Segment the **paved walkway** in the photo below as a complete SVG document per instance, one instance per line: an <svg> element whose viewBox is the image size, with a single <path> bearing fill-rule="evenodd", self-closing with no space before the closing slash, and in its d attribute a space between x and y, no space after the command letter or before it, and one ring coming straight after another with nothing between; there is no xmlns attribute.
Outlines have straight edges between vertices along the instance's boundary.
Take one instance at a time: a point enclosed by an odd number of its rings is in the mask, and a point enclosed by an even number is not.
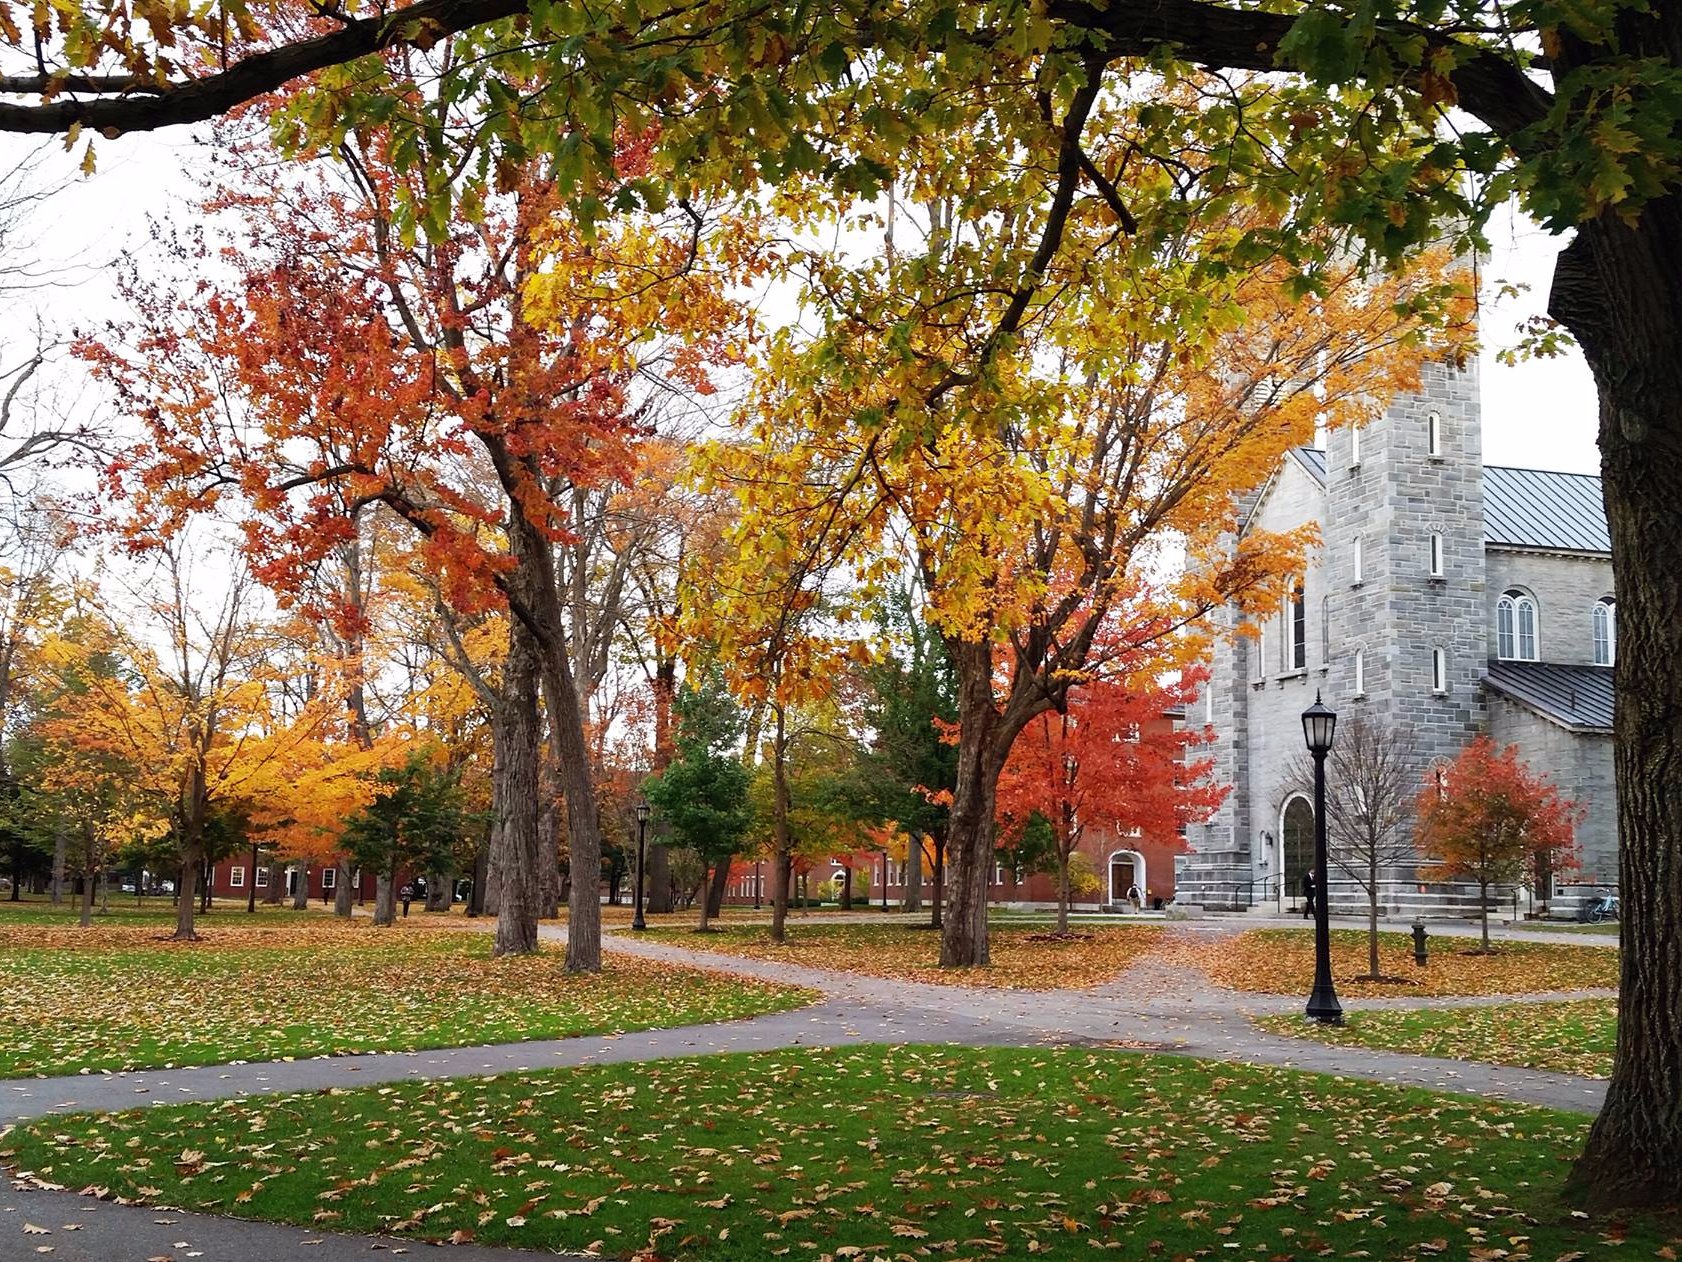
<svg viewBox="0 0 1682 1262"><path fill-rule="evenodd" d="M1077 992L1031 992L927 985L909 994L905 983L709 952L610 931L610 946L625 953L814 987L827 997L810 1008L729 1023L628 1034L450 1049L0 1082L0 1124L71 1111L106 1110L394 1082L489 1075L547 1068L801 1046L920 1042L995 1045L1103 1046L1322 1072L1458 1093L1504 1098L1585 1113L1598 1109L1603 1083L1559 1074L1337 1046L1260 1031L1252 1016L1301 1011L1299 998L1222 991L1170 961L1147 955L1112 983ZM327 1262L425 1246L100 1202L65 1191L28 1186L14 1179L0 1194L0 1259L32 1257L41 1243L52 1244L52 1258L121 1262L187 1258ZM1346 1008L1473 1006L1511 998L1348 1000ZM1228 920L1178 924L1175 929L1203 935L1240 932L1253 922ZM450 1256L470 1259L531 1257L512 1251L463 1248ZM564 941L564 927L543 926L542 937ZM52 1235L22 1235L25 1222L52 1231ZM1612 992L1573 992L1544 998L1579 998Z"/></svg>

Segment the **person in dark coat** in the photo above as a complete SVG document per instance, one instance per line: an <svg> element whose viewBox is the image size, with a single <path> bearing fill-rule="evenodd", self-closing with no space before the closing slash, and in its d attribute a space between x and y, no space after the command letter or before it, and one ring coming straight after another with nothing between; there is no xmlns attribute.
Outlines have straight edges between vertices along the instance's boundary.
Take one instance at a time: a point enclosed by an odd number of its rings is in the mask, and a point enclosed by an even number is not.
<svg viewBox="0 0 1682 1262"><path fill-rule="evenodd" d="M411 901L418 895L413 881L403 884L400 893L402 905L402 914L405 918L409 916Z"/></svg>
<svg viewBox="0 0 1682 1262"><path fill-rule="evenodd" d="M1307 871L1303 874L1301 885L1304 902L1303 918L1310 918L1314 916L1316 908L1317 886L1313 871Z"/></svg>

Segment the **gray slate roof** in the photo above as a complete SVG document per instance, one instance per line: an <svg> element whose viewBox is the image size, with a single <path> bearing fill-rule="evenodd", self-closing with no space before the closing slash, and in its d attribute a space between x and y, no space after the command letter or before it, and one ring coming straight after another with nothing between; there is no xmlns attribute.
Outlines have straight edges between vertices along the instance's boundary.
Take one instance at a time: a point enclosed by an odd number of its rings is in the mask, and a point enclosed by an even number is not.
<svg viewBox="0 0 1682 1262"><path fill-rule="evenodd" d="M1327 465L1326 454L1322 449L1304 446L1291 449L1292 453L1316 479L1323 487L1327 481Z"/></svg>
<svg viewBox="0 0 1682 1262"><path fill-rule="evenodd" d="M1610 733L1613 721L1613 670L1605 667L1525 661L1491 660L1485 682L1493 690L1526 706L1552 721L1576 731Z"/></svg>
<svg viewBox="0 0 1682 1262"><path fill-rule="evenodd" d="M1497 466L1485 466L1483 473L1485 544L1606 553L1611 549L1599 476Z"/></svg>
<svg viewBox="0 0 1682 1262"><path fill-rule="evenodd" d="M1484 543L1492 545L1609 554L1610 544L1599 476L1500 466L1483 467ZM1297 447L1291 453L1322 486L1328 481L1325 451L1309 447Z"/></svg>

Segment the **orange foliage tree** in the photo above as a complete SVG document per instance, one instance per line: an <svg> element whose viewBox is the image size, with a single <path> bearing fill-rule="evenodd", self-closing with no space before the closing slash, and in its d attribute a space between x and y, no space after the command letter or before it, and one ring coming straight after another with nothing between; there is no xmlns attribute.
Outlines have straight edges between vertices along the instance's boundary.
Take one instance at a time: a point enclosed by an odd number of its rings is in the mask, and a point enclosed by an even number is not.
<svg viewBox="0 0 1682 1262"><path fill-rule="evenodd" d="M1206 730L1188 727L1168 717L1194 700L1208 673L1194 668L1167 682L1145 675L1111 674L1074 690L1063 713L1045 713L1032 720L1018 736L999 779L997 806L1001 845L1017 840L1036 812L1051 824L1058 891L1057 933L1067 933L1070 898L1070 862L1090 830L1104 829L1117 838L1128 836L1171 848L1182 844L1183 827L1209 819L1231 788L1211 781L1212 759L1192 760L1191 753L1210 738Z"/></svg>
<svg viewBox="0 0 1682 1262"><path fill-rule="evenodd" d="M1424 870L1433 877L1470 879L1479 886L1483 951L1490 950L1488 918L1490 887L1519 882L1537 854L1568 856L1574 845L1574 831L1583 814L1579 805L1563 797L1545 775L1533 774L1520 758L1516 746L1499 747L1484 733L1467 746L1450 765L1433 770L1419 798L1417 842L1420 852L1434 860Z"/></svg>
<svg viewBox="0 0 1682 1262"><path fill-rule="evenodd" d="M385 134L373 127L345 139L338 166L318 162L279 181L258 170L217 193L208 208L240 217L246 237L222 255L235 280L183 297L131 283L141 318L135 330L84 343L84 350L148 427L148 442L109 471L139 530L163 529L232 495L242 500L253 570L284 593L300 590L300 575L357 534L360 515L379 506L411 526L444 599L459 611L510 610L496 715L498 953L535 950L541 856L542 696L547 708L552 759L565 801L573 886L567 958L571 969L599 969L600 828L557 550L575 538L570 511L578 488L630 480L645 427L634 386L639 377L691 392L709 390L708 365L733 358L742 314L725 292L748 257L741 222L708 218L688 205L585 232L564 217L548 185L531 171L508 169L501 194L421 240L403 212L425 171L398 172ZM644 159L642 147L628 139L618 156L628 178Z"/></svg>

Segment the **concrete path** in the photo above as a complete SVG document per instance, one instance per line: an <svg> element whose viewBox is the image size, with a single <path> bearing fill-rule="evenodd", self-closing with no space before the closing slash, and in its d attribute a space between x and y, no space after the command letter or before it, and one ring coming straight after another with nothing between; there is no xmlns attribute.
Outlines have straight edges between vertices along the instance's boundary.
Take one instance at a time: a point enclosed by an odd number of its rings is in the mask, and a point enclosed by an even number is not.
<svg viewBox="0 0 1682 1262"><path fill-rule="evenodd" d="M611 950L815 988L827 997L813 1007L734 1022L630 1034L450 1049L0 1082L0 1125L54 1114L455 1077L486 1076L527 1070L791 1047L926 1042L975 1045L1107 1047L1304 1070L1593 1113L1603 1099L1604 1083L1565 1075L1338 1046L1261 1031L1253 1016L1301 1012L1301 998L1222 991L1169 959L1147 955L1116 980L1081 992L1036 992L945 986L908 987L906 983L709 952L609 931ZM188 1258L328 1262L389 1250L420 1251L424 1244L302 1231L296 1228L108 1203L14 1180L0 1191L0 1262L33 1257L42 1244L52 1245L51 1258L122 1262ZM1514 997L1345 1001L1346 1009L1471 1006L1513 1001ZM1248 919L1176 924L1168 932L1233 935L1255 925ZM451 1258L519 1258L516 1251L457 1248ZM1612 992L1572 992L1528 1000L1593 997ZM542 937L564 941L564 927L544 925ZM24 1234L23 1223L49 1229L53 1235Z"/></svg>

